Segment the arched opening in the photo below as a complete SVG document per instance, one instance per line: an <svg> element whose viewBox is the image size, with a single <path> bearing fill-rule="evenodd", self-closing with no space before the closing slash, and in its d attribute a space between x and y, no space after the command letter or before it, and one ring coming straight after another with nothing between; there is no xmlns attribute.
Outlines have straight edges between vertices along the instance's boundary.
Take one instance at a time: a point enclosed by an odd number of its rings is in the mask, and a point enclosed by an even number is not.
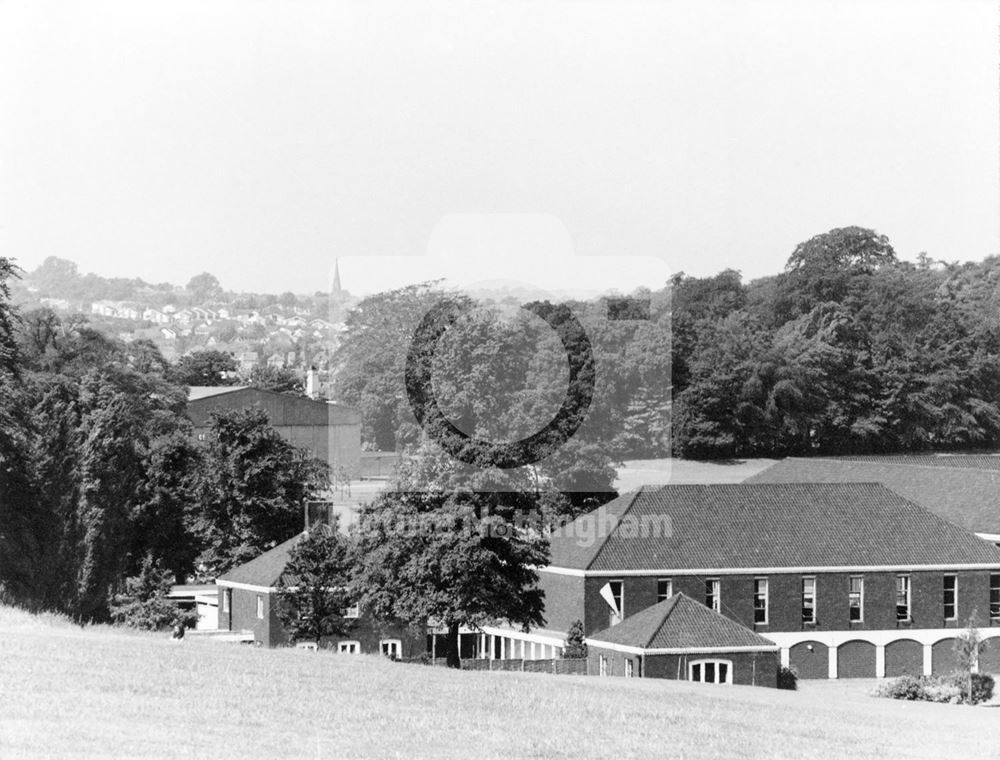
<svg viewBox="0 0 1000 760"><path fill-rule="evenodd" d="M861 640L852 640L842 644L838 647L837 662L837 678L876 678L876 646L870 642Z"/></svg>
<svg viewBox="0 0 1000 760"><path fill-rule="evenodd" d="M829 651L827 645L814 641L806 641L793 645L789 651L789 664L796 672L799 678L806 679L829 678Z"/></svg>
<svg viewBox="0 0 1000 760"><path fill-rule="evenodd" d="M885 648L885 677L896 677L905 675L918 676L923 675L923 645L912 639L903 639L888 643Z"/></svg>

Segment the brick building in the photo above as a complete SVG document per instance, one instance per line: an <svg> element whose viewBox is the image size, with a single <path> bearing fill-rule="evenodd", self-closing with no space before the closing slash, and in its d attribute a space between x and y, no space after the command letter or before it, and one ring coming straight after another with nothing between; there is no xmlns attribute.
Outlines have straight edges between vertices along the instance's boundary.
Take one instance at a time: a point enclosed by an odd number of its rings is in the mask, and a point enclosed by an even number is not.
<svg viewBox="0 0 1000 760"><path fill-rule="evenodd" d="M652 677L712 683L777 687L779 649L774 643L683 594L678 593L633 615L605 630L596 633L588 639L589 672L607 676Z"/></svg>
<svg viewBox="0 0 1000 760"><path fill-rule="evenodd" d="M284 571L295 543L301 538L300 534L231 571L218 579L218 630L252 634L254 642L270 647L288 644L289 638L277 615L277 584ZM379 653L401 657L413 657L422 653L426 646L424 631L414 631L401 623L379 623L355 608L346 615L354 621L349 635L325 639L321 644L342 653Z"/></svg>
<svg viewBox="0 0 1000 760"><path fill-rule="evenodd" d="M202 440L208 434L212 411L253 408L262 409L267 415L270 424L289 442L308 451L316 458L328 463L335 475L342 469L355 478L360 474L360 439L361 415L349 407L317 400L243 386L190 387L187 410L194 427L194 434Z"/></svg>
<svg viewBox="0 0 1000 760"><path fill-rule="evenodd" d="M621 497L563 527L551 537L551 565L540 570L540 584L546 595L547 630L526 634L506 628L487 628L503 652L524 647L526 642L555 645L575 620L583 620L586 636L595 638L632 616L682 593L778 645L782 663L795 667L801 678L869 677L948 672L954 668L953 639L975 609L984 638L1000 638L1000 548L876 483L799 484L680 485L643 489ZM980 662L983 670L1000 674L1000 639Z"/></svg>

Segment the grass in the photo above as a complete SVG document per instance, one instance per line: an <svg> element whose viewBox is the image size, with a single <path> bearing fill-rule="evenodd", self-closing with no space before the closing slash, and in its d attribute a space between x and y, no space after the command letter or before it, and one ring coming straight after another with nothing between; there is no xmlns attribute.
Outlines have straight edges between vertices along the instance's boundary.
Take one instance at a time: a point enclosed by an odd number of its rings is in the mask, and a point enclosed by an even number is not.
<svg viewBox="0 0 1000 760"><path fill-rule="evenodd" d="M639 758L747 758L971 758L995 756L1000 745L1000 715L989 708L899 702L872 698L842 682L808 683L797 693L749 687L718 687L666 681L505 673L464 672L392 663L382 659L285 650L267 650L188 639L176 645L162 635L129 633L109 628L83 630L55 617L37 618L8 607L0 610L0 758L118 757L123 758Z"/></svg>

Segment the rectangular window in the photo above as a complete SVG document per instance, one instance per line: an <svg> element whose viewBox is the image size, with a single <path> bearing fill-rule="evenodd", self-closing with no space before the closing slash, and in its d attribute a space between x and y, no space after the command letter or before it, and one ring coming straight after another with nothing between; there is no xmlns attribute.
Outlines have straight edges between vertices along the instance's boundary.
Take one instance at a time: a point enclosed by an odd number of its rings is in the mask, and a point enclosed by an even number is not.
<svg viewBox="0 0 1000 760"><path fill-rule="evenodd" d="M754 580L754 596L753 600L754 608L754 622L757 624L766 624L768 621L768 580L765 578L758 578Z"/></svg>
<svg viewBox="0 0 1000 760"><path fill-rule="evenodd" d="M910 576L906 575L898 575L896 579L896 617L898 621L910 621L911 589Z"/></svg>
<svg viewBox="0 0 1000 760"><path fill-rule="evenodd" d="M953 575L945 575L943 578L943 604L944 618L947 620L953 620L957 619L957 595L958 591L957 584L957 576Z"/></svg>
<svg viewBox="0 0 1000 760"><path fill-rule="evenodd" d="M660 602L665 601L673 595L672 586L672 579L668 578L662 578L657 580L657 601Z"/></svg>
<svg viewBox="0 0 1000 760"><path fill-rule="evenodd" d="M600 655L599 662L599 674L602 676L608 676L608 663L607 659L604 655Z"/></svg>
<svg viewBox="0 0 1000 760"><path fill-rule="evenodd" d="M990 574L990 615L991 619L1000 619L1000 574Z"/></svg>
<svg viewBox="0 0 1000 760"><path fill-rule="evenodd" d="M864 580L863 576L851 576L849 580L849 620L852 622L859 622L863 620L864 593Z"/></svg>
<svg viewBox="0 0 1000 760"><path fill-rule="evenodd" d="M813 624L816 622L816 577L803 577L802 582L802 623Z"/></svg>
<svg viewBox="0 0 1000 760"><path fill-rule="evenodd" d="M719 579L707 579L705 583L705 605L709 608L717 612L721 611L720 583Z"/></svg>
<svg viewBox="0 0 1000 760"><path fill-rule="evenodd" d="M380 641L380 648L383 655L392 659L398 659L401 655L401 639L384 639Z"/></svg>
<svg viewBox="0 0 1000 760"><path fill-rule="evenodd" d="M358 603L347 608L343 611L342 616L347 619L355 619L360 617L360 608Z"/></svg>
<svg viewBox="0 0 1000 760"><path fill-rule="evenodd" d="M264 607L263 598L261 595L257 595L256 600L256 615L258 619L264 619Z"/></svg>
<svg viewBox="0 0 1000 760"><path fill-rule="evenodd" d="M626 678L630 678L634 676L633 669L633 661L627 657L624 662L624 675Z"/></svg>
<svg viewBox="0 0 1000 760"><path fill-rule="evenodd" d="M231 606L231 589L223 589L223 612L230 612Z"/></svg>
<svg viewBox="0 0 1000 760"><path fill-rule="evenodd" d="M347 654L356 654L360 653L360 643L356 641L342 641L338 643L338 653Z"/></svg>
<svg viewBox="0 0 1000 760"><path fill-rule="evenodd" d="M624 617L623 594L623 582L620 580L613 580L609 582L611 594L614 602L614 608L611 612L609 621L611 625L615 625L621 622Z"/></svg>

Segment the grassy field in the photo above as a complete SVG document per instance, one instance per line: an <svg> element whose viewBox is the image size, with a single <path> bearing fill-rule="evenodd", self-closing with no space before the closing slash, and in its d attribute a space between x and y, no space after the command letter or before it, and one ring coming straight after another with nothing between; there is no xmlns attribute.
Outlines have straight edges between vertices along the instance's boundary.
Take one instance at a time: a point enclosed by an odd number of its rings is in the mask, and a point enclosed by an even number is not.
<svg viewBox="0 0 1000 760"><path fill-rule="evenodd" d="M1000 754L1000 713L995 708L906 703L872 698L848 682L809 683L797 694L750 687L718 687L672 682L504 673L462 672L321 653L263 649L191 640L176 645L163 636L132 634L106 628L82 630L55 618L37 619L7 607L0 610L0 758L114 757L119 758L691 758L986 758Z"/></svg>

